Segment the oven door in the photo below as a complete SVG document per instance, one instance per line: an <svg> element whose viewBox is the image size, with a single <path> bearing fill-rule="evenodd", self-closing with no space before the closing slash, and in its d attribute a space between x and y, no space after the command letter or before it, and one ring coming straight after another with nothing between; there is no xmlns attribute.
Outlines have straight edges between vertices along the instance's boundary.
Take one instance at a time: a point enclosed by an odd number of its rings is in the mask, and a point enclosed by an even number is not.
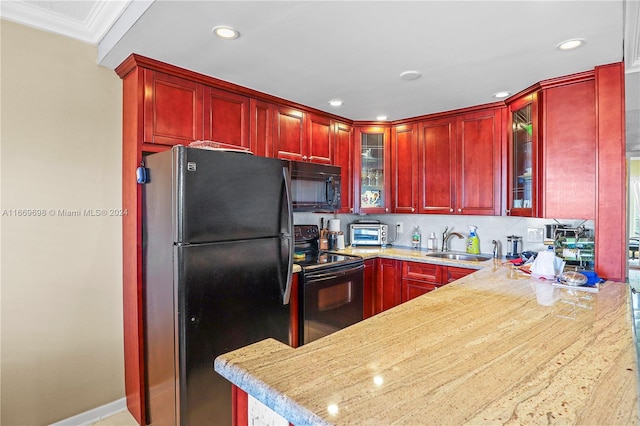
<svg viewBox="0 0 640 426"><path fill-rule="evenodd" d="M300 340L301 344L306 344L363 320L363 286L364 264L360 263L342 266L317 268L304 272L303 284L301 293Z"/></svg>

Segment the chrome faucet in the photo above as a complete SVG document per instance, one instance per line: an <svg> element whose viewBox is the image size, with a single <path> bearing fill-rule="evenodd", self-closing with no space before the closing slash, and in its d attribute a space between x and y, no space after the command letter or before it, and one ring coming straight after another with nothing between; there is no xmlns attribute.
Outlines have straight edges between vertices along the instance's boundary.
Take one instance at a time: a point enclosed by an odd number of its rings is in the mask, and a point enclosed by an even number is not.
<svg viewBox="0 0 640 426"><path fill-rule="evenodd" d="M457 236L459 239L463 239L464 237L463 235L457 232L449 232L447 235L448 226L445 230L443 234L442 251L445 252L449 250L448 247L448 243L449 239L453 236Z"/></svg>
<svg viewBox="0 0 640 426"><path fill-rule="evenodd" d="M500 256L500 245L499 241L495 240L492 240L493 248L493 258L499 258Z"/></svg>

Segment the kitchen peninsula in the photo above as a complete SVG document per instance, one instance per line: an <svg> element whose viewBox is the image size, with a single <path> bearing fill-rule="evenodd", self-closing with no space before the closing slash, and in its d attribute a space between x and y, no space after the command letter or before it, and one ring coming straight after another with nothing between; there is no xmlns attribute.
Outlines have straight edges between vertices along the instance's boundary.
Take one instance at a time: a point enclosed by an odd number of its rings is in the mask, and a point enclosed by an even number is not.
<svg viewBox="0 0 640 426"><path fill-rule="evenodd" d="M636 353L632 331L628 286L613 281L602 284L598 293L551 287L549 283L526 276L496 260L483 262L484 268L453 283L402 304L327 337L295 349L269 339L218 357L214 368L237 386L294 424L368 424L638 424L638 386Z"/></svg>

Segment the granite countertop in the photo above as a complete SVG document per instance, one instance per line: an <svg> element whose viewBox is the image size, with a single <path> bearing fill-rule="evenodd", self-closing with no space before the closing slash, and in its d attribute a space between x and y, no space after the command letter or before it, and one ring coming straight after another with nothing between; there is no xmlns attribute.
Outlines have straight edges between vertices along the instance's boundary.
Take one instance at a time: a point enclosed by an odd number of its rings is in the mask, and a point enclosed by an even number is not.
<svg viewBox="0 0 640 426"><path fill-rule="evenodd" d="M394 424L638 424L638 384L636 353L632 328L628 285L608 281L595 293L551 287L549 282L533 279L493 259L482 269L442 288L414 299L326 337L295 349L271 339L265 340L218 357L214 369L233 383L296 425L349 424L385 425Z"/></svg>

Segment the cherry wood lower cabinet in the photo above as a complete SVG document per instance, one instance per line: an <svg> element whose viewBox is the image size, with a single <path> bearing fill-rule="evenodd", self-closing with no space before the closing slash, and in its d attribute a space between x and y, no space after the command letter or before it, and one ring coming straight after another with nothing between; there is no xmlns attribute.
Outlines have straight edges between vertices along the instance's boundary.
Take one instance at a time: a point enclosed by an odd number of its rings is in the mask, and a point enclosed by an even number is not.
<svg viewBox="0 0 640 426"><path fill-rule="evenodd" d="M363 320L372 316L376 313L376 298L375 300L376 290L377 264L376 259L368 259L364 261L365 270L364 268L364 280L363 313Z"/></svg>
<svg viewBox="0 0 640 426"><path fill-rule="evenodd" d="M376 258L377 267L376 276L376 286L374 314L379 313L398 305L402 303L401 296L400 268L402 262L398 260L383 258Z"/></svg>
<svg viewBox="0 0 640 426"><path fill-rule="evenodd" d="M401 301L405 302L421 295L429 292L474 272L476 271L473 269L406 261L402 261L401 289Z"/></svg>

